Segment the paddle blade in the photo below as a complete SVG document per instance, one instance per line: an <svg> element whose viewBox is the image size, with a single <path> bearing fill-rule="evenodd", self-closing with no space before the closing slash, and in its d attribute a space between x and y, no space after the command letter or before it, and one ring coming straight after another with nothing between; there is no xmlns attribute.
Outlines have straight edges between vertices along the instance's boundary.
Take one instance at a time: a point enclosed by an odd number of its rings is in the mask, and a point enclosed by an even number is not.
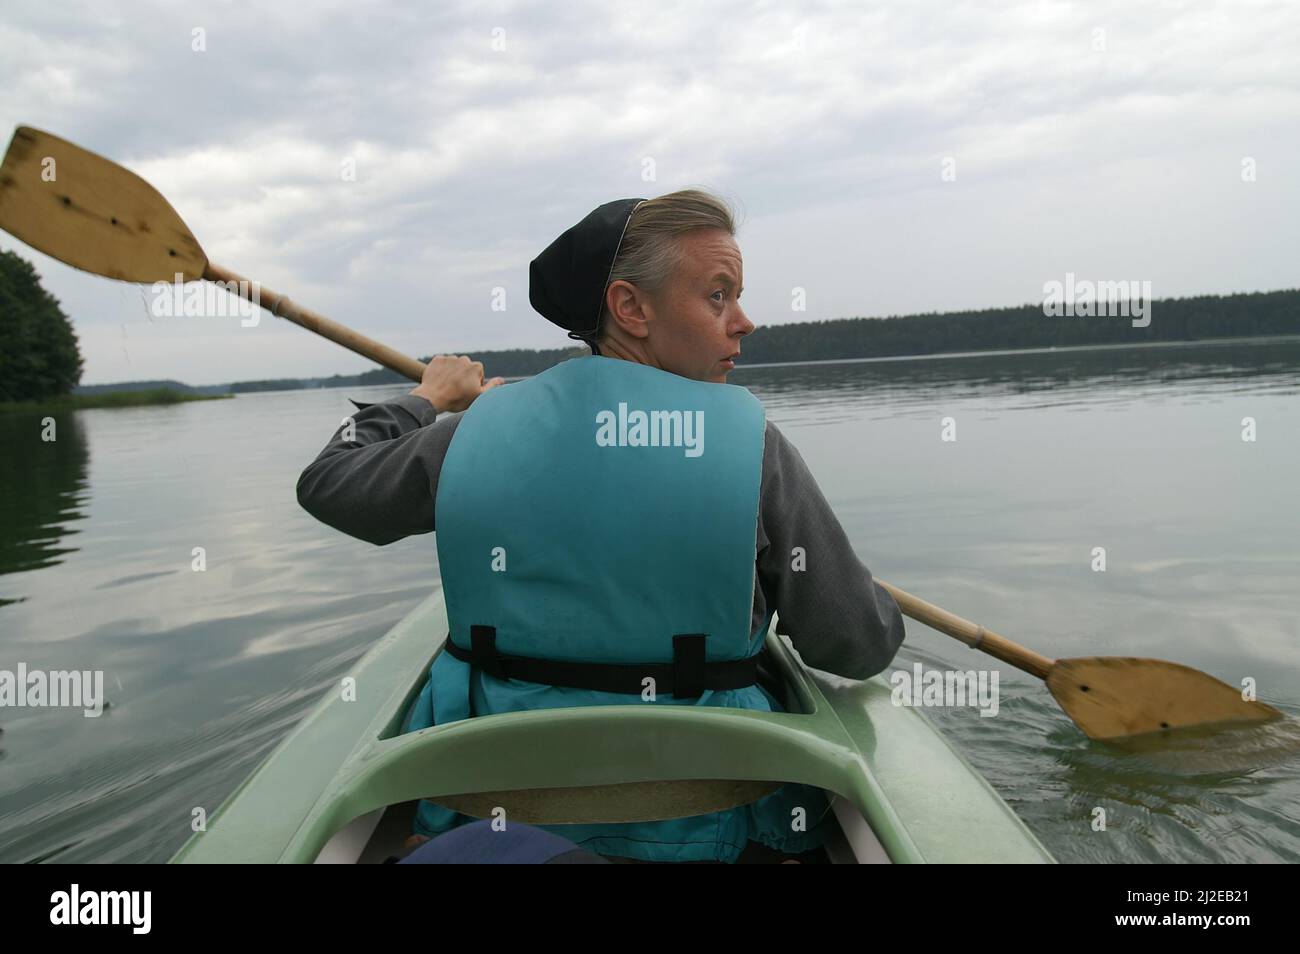
<svg viewBox="0 0 1300 954"><path fill-rule="evenodd" d="M207 262L205 254L182 220L162 195L138 175L98 155L48 133L21 125L16 129L0 169L0 226L27 244L67 264L101 276L138 283L171 282L179 271L183 281L202 279Z"/></svg>
<svg viewBox="0 0 1300 954"><path fill-rule="evenodd" d="M1046 685L1068 716L1091 738L1099 740L1117 739L1165 730L1234 723L1262 722L1281 717L1283 713L1261 702L1244 700L1240 690L1191 667L1159 659L1112 657L1087 657L1057 660L1046 677Z"/></svg>

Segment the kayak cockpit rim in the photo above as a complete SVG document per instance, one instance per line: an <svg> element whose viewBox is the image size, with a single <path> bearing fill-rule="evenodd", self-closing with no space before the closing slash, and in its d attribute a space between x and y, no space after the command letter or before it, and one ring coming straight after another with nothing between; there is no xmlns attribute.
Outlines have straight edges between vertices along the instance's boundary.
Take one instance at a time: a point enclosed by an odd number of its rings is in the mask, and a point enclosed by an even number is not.
<svg viewBox="0 0 1300 954"><path fill-rule="evenodd" d="M893 705L888 684L880 677L858 682L804 667L788 641L769 630L765 645L772 692L788 711L768 712L689 705L629 705L536 710L488 715L402 734L403 723L448 632L442 595L435 592L388 632L347 673L355 693L329 692L177 852L174 862L303 862L360 856L356 847L341 850L335 838L349 828L352 840L365 846L398 805L458 796L524 792L545 808L546 795L590 791L685 793L689 801L720 786L738 798L747 782L801 783L831 794L837 829L848 839L858 830L870 831L885 857L897 863L958 860L1051 862L1052 858L999 796L917 710Z"/></svg>

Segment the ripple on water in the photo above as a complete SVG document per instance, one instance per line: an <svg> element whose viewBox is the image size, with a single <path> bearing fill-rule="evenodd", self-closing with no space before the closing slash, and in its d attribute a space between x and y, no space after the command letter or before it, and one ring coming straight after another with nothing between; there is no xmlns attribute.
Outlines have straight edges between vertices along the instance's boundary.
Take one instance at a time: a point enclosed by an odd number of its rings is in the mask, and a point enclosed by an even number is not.
<svg viewBox="0 0 1300 954"><path fill-rule="evenodd" d="M1293 709L1284 719L1254 727L1201 733L1179 732L1122 744L1091 741L1058 709L1044 687L1034 684L1008 686L1004 681L998 718L981 719L976 711L956 709L925 710L1063 862L1300 862L1300 823L1294 793L1300 773L1300 724ZM1098 809L1104 810L1105 830L1097 830Z"/></svg>

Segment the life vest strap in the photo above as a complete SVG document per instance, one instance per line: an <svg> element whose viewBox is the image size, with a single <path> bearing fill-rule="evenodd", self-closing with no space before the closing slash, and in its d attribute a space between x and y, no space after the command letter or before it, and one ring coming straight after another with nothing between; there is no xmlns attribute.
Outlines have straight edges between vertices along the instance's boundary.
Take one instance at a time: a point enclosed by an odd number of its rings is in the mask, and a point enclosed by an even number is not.
<svg viewBox="0 0 1300 954"><path fill-rule="evenodd" d="M643 680L653 679L654 693L694 699L707 690L739 689L754 685L758 677L757 655L738 660L707 662L705 658L706 634L678 634L673 637L674 657L672 663L648 663L640 664L573 662L526 656L503 655L497 652L495 626L471 625L471 648L467 650L455 644L448 634L445 650L454 657L499 679L514 679L556 686L606 692L640 695L647 688Z"/></svg>

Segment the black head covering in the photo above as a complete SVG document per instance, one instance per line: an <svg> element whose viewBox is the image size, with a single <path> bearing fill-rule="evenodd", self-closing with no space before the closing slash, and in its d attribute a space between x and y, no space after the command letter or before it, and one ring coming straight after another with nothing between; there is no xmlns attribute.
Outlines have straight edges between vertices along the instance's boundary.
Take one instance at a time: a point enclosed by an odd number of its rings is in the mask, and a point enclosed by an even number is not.
<svg viewBox="0 0 1300 954"><path fill-rule="evenodd" d="M586 341L596 351L595 341L599 331L604 295L623 236L632 213L646 199L628 198L606 203L596 208L578 223L564 232L531 262L529 291L532 307L551 322L569 331L569 338Z"/></svg>

